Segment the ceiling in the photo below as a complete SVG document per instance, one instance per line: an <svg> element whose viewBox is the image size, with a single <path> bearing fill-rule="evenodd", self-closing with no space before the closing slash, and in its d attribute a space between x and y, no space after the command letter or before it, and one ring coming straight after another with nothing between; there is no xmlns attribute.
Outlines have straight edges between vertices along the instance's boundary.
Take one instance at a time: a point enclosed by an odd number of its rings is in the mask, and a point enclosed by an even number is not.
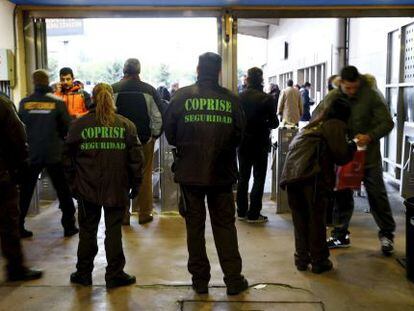
<svg viewBox="0 0 414 311"><path fill-rule="evenodd" d="M152 6L157 6L170 7L179 6L202 7L209 7L256 6L283 6L287 7L300 6L350 6L354 5L363 6L375 6L388 5L392 6L403 5L414 5L414 0L11 0L9 1L19 5L52 6Z"/></svg>

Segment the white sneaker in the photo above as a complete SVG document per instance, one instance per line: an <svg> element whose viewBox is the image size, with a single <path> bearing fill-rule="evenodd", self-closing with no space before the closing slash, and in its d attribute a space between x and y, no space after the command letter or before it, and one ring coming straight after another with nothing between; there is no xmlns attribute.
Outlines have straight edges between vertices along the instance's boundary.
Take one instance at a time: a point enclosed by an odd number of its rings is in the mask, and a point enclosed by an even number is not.
<svg viewBox="0 0 414 311"><path fill-rule="evenodd" d="M383 235L380 239L381 249L384 255L391 255L394 251L394 244L392 240L384 236Z"/></svg>

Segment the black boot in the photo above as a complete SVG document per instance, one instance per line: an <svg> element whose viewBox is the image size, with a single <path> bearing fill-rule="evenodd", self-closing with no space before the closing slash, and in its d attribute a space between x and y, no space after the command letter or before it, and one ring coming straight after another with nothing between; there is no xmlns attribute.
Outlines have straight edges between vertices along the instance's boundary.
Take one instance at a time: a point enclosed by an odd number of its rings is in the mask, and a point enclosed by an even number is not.
<svg viewBox="0 0 414 311"><path fill-rule="evenodd" d="M136 283L136 279L135 276L129 275L127 273L123 272L122 273L121 275L111 279L107 279L106 282L106 286L109 290L109 288L114 288L123 286L127 286Z"/></svg>
<svg viewBox="0 0 414 311"><path fill-rule="evenodd" d="M332 270L333 266L332 262L328 259L318 263L312 264L312 268L311 271L316 274L320 274L324 272Z"/></svg>
<svg viewBox="0 0 414 311"><path fill-rule="evenodd" d="M77 234L78 232L79 234L79 229L75 226L71 227L69 227L64 229L64 237L71 237Z"/></svg>
<svg viewBox="0 0 414 311"><path fill-rule="evenodd" d="M11 282L14 281L26 281L39 279L42 277L43 273L42 271L23 267L23 268L17 270L9 271L8 270L7 277L7 281Z"/></svg>
<svg viewBox="0 0 414 311"><path fill-rule="evenodd" d="M79 284L84 286L88 286L92 285L92 279L91 275L83 275L77 271L71 274L70 279L71 283Z"/></svg>
<svg viewBox="0 0 414 311"><path fill-rule="evenodd" d="M248 282L243 276L243 278L239 283L232 285L227 286L227 295L237 295L244 291L248 289L249 285L248 286Z"/></svg>

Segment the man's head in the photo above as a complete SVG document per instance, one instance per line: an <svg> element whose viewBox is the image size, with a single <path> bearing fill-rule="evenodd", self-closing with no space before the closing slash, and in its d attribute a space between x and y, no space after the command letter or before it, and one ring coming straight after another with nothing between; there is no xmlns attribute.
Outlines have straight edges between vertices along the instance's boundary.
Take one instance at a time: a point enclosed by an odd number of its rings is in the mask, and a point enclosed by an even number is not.
<svg viewBox="0 0 414 311"><path fill-rule="evenodd" d="M139 75L141 70L141 66L139 60L135 58L128 58L124 64L123 71L124 75Z"/></svg>
<svg viewBox="0 0 414 311"><path fill-rule="evenodd" d="M35 87L45 87L49 86L49 75L47 71L42 69L37 69L39 70L35 70L32 75L32 80Z"/></svg>
<svg viewBox="0 0 414 311"><path fill-rule="evenodd" d="M341 76L340 86L343 93L350 97L354 97L357 93L359 89L360 85L360 75L356 67L352 66L345 66L341 71L340 78Z"/></svg>
<svg viewBox="0 0 414 311"><path fill-rule="evenodd" d="M292 87L294 83L293 80L289 79L287 82L287 86L290 87Z"/></svg>
<svg viewBox="0 0 414 311"><path fill-rule="evenodd" d="M256 67L252 67L254 68L250 68L247 73L247 84L250 86L262 86L263 84L263 72L260 68Z"/></svg>
<svg viewBox="0 0 414 311"><path fill-rule="evenodd" d="M208 52L199 56L199 60L197 68L198 75L201 76L209 76L218 79L219 73L221 72L221 68L222 60L219 54Z"/></svg>
<svg viewBox="0 0 414 311"><path fill-rule="evenodd" d="M309 89L311 87L311 83L307 82L305 82L304 87L304 88Z"/></svg>
<svg viewBox="0 0 414 311"><path fill-rule="evenodd" d="M63 89L68 89L72 88L74 81L74 77L72 69L68 67L65 67L61 68L59 73L60 81L61 85Z"/></svg>

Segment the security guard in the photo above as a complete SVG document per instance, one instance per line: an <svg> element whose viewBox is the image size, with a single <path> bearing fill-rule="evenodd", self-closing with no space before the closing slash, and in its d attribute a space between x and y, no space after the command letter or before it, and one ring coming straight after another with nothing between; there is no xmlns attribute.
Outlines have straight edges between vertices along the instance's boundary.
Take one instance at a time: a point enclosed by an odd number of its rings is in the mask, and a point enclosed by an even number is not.
<svg viewBox="0 0 414 311"><path fill-rule="evenodd" d="M42 271L33 270L26 267L23 262L23 257L19 234L19 215L18 200L19 198L17 184L19 181L23 168L27 165L28 157L26 138L24 127L17 116L14 105L3 93L0 93L0 237L1 251L7 262L6 270L8 281L17 281L38 279L42 276Z"/></svg>
<svg viewBox="0 0 414 311"><path fill-rule="evenodd" d="M121 228L125 207L129 201L137 196L139 187L142 181L143 167L143 154L135 126L131 121L115 113L115 107L112 89L108 84L100 83L93 89L93 97L95 108L92 108L88 114L73 122L66 140L66 144L64 156L69 175L70 184L74 195L77 199L79 208L78 217L80 228L77 269L71 276L71 282L83 285L92 285L92 278L93 262L98 250L97 243L97 233L103 205L105 216L105 250L108 264L105 277L107 288L111 288L135 283L135 277L127 274L123 271L125 264L125 259L122 247L122 235Z"/></svg>
<svg viewBox="0 0 414 311"><path fill-rule="evenodd" d="M75 208L67 182L64 175L64 170L62 164L62 150L64 137L66 136L71 119L68 114L64 102L52 94L49 85L49 77L47 72L43 70L36 70L32 76L35 89L33 94L25 98L20 102L19 111L19 115L27 129L29 147L30 165L25 175L25 179L22 185L20 206L21 212L20 223L21 237L31 237L33 233L25 229L24 223L30 204L34 189L36 185L38 177L42 170L46 168L57 194L62 212L62 217L61 222L64 227L64 237L70 237L78 233L79 231L75 224Z"/></svg>
<svg viewBox="0 0 414 311"><path fill-rule="evenodd" d="M192 276L193 289L200 294L207 293L210 276L210 265L206 253L204 232L206 216L205 197L207 197L214 237L228 295L235 295L247 289L248 283L241 273L242 263L238 248L237 233L235 225L235 208L232 190L232 186L236 181L237 172L236 159L236 149L241 140L244 123L244 116L237 96L219 85L218 81L221 68L221 57L213 52L200 55L197 69L198 79L195 84L178 90L172 99L165 116L165 131L168 142L177 147L177 155L175 177L176 182L180 183L183 191L186 210L187 243L189 252L188 269Z"/></svg>

